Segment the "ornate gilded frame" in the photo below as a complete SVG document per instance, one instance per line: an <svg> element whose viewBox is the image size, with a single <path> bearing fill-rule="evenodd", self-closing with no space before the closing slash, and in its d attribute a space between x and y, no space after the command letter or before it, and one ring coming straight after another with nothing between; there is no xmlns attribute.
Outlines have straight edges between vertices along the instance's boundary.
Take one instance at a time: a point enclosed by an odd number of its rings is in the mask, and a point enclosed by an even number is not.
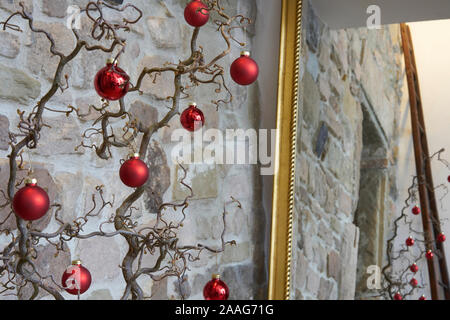
<svg viewBox="0 0 450 320"><path fill-rule="evenodd" d="M277 134L275 156L275 165L270 248L269 267L268 300L280 300L289 299L290 293L291 269L293 212L294 198L295 164L297 129L297 117L299 100L300 62L303 0L281 0L282 4L278 85L277 108Z"/></svg>

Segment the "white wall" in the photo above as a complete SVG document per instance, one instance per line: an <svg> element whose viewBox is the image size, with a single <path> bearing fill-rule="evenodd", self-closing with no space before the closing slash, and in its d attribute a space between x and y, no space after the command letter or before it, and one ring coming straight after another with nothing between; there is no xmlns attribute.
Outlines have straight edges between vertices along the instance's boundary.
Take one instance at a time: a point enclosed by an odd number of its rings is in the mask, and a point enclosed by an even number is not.
<svg viewBox="0 0 450 320"><path fill-rule="evenodd" d="M443 148L447 149L442 158L450 161L450 92L449 88L450 68L450 39L448 36L448 30L450 30L450 20L440 20L436 21L418 22L409 24L411 29L419 77L424 114L430 153L433 153ZM450 188L447 178L450 173L449 169L437 161L433 161L432 166L434 183L435 187L441 184ZM443 224L443 232L450 236L450 194L442 202L442 208L438 202L439 214L441 219L448 219ZM447 264L450 265L450 248L447 244ZM440 198L443 194L443 190L437 192L437 197Z"/></svg>
<svg viewBox="0 0 450 320"><path fill-rule="evenodd" d="M281 15L281 1L265 0L257 0L257 9L256 32L253 42L254 51L252 54L260 66L265 66L260 69L260 74L258 80L260 110L260 129L274 129L276 125L277 97L278 74L279 54L280 29ZM268 253L270 237L272 209L273 175L262 176L262 192L263 206L265 217L265 256L268 257ZM268 266L268 259L265 259L266 265L266 273Z"/></svg>

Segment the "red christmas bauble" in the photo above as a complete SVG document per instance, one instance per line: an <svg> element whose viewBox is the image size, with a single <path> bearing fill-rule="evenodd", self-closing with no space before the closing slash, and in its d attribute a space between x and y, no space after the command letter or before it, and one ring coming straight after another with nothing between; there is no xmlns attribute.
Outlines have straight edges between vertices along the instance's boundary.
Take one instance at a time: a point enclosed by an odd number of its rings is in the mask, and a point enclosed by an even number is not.
<svg viewBox="0 0 450 320"><path fill-rule="evenodd" d="M420 208L418 206L414 206L412 210L412 213L415 215L419 215L421 212Z"/></svg>
<svg viewBox="0 0 450 320"><path fill-rule="evenodd" d="M45 215L49 208L50 202L47 192L43 189L37 185L37 179L30 179L25 182L25 186L16 192L13 199L13 211L20 217L25 220L30 221L39 219Z"/></svg>
<svg viewBox="0 0 450 320"><path fill-rule="evenodd" d="M259 69L258 65L250 56L250 52L242 52L240 57L233 62L230 68L230 74L232 78L237 84L244 85L249 85L256 81L259 73Z"/></svg>
<svg viewBox="0 0 450 320"><path fill-rule="evenodd" d="M442 231L438 236L437 238L438 242L442 243L446 241L446 237Z"/></svg>
<svg viewBox="0 0 450 320"><path fill-rule="evenodd" d="M425 295L422 295L421 298L420 296L418 300L426 300L426 299Z"/></svg>
<svg viewBox="0 0 450 320"><path fill-rule="evenodd" d="M221 280L219 275L213 275L213 276L212 280L207 283L204 288L203 293L205 300L227 300L229 296L229 289L227 285Z"/></svg>
<svg viewBox="0 0 450 320"><path fill-rule="evenodd" d="M450 174L448 177L448 181L450 184Z"/></svg>
<svg viewBox="0 0 450 320"><path fill-rule="evenodd" d="M149 175L149 170L146 164L139 158L139 154L133 154L130 158L123 163L120 169L119 175L122 182L129 187L136 188L141 186L145 184L148 179Z"/></svg>
<svg viewBox="0 0 450 320"><path fill-rule="evenodd" d="M408 237L405 242L407 246L413 246L415 241L414 240L412 237Z"/></svg>
<svg viewBox="0 0 450 320"><path fill-rule="evenodd" d="M418 272L419 269L416 263L414 263L414 264L410 266L410 270L414 273Z"/></svg>
<svg viewBox="0 0 450 320"><path fill-rule="evenodd" d="M200 27L204 25L208 22L209 18L209 14L208 7L203 3L199 0L193 0L187 5L185 9L184 14L185 19L188 24L194 27Z"/></svg>
<svg viewBox="0 0 450 320"><path fill-rule="evenodd" d="M187 130L192 132L197 130L203 126L204 126L205 120L203 113L197 106L194 102L188 108L183 111L180 117L180 121L182 126Z"/></svg>
<svg viewBox="0 0 450 320"><path fill-rule="evenodd" d="M410 281L410 283L412 287L416 287L418 284L418 280L414 278L413 277Z"/></svg>
<svg viewBox="0 0 450 320"><path fill-rule="evenodd" d="M61 282L64 289L70 294L75 295L82 294L88 290L91 284L92 279L89 270L81 265L81 261L77 260L72 262L72 266L66 269L63 274Z"/></svg>
<svg viewBox="0 0 450 320"><path fill-rule="evenodd" d="M398 292L394 295L394 300L403 300L403 299L402 295Z"/></svg>
<svg viewBox="0 0 450 320"><path fill-rule="evenodd" d="M427 255L425 255L428 260L431 260L434 256L433 252L430 250L428 250L426 254Z"/></svg>
<svg viewBox="0 0 450 320"><path fill-rule="evenodd" d="M118 100L125 96L129 89L130 84L129 83L130 78L125 72L115 64L113 65L112 61L108 60L106 66L99 71L96 75L94 80L94 84L96 92L103 98L111 101Z"/></svg>

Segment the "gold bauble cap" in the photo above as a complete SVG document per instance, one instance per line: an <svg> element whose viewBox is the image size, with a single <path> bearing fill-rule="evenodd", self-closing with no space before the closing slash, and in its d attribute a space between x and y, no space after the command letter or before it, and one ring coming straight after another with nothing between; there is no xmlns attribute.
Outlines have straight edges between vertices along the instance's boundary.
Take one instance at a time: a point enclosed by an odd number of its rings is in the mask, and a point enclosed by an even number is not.
<svg viewBox="0 0 450 320"><path fill-rule="evenodd" d="M25 180L25 185L26 185L35 184L33 185L37 184L37 179L33 178L28 178L26 179Z"/></svg>
<svg viewBox="0 0 450 320"><path fill-rule="evenodd" d="M212 277L213 280L217 279L218 281L220 278L220 274L213 274Z"/></svg>
<svg viewBox="0 0 450 320"><path fill-rule="evenodd" d="M189 102L189 106L197 107L197 103L195 102L191 102L190 104Z"/></svg>
<svg viewBox="0 0 450 320"><path fill-rule="evenodd" d="M73 260L72 263L72 265L81 265L82 264L81 260Z"/></svg>
<svg viewBox="0 0 450 320"><path fill-rule="evenodd" d="M113 58L108 58L106 62L108 64L113 64L115 59ZM117 64L117 61L114 63Z"/></svg>
<svg viewBox="0 0 450 320"><path fill-rule="evenodd" d="M242 51L241 54L241 56L245 56L249 57L251 54L249 51Z"/></svg>
<svg viewBox="0 0 450 320"><path fill-rule="evenodd" d="M140 157L139 153L131 153L129 156L129 158L139 158Z"/></svg>

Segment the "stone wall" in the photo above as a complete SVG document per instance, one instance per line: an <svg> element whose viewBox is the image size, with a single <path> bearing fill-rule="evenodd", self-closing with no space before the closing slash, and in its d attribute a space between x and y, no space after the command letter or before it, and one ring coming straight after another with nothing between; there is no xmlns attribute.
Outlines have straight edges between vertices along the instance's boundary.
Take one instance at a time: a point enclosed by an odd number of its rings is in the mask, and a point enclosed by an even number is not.
<svg viewBox="0 0 450 320"><path fill-rule="evenodd" d="M357 29L331 30L315 14L313 8L308 1L304 10L303 51L299 119L295 190L295 208L293 272L293 284L290 297L296 299L363 299L372 295L365 286L367 277L366 268L370 265L383 265L385 241L390 234L390 222L396 214L397 184L395 175L398 159L398 126L401 105L407 104L400 30L398 25L383 26L380 30Z"/></svg>
<svg viewBox="0 0 450 320"><path fill-rule="evenodd" d="M264 267L264 239L260 189L260 177L256 165L193 165L188 168L188 182L193 186L195 197L190 204L186 221L180 235L182 243L220 245L221 213L224 203L231 195L242 203L243 210L231 209L227 217L228 231L225 236L226 240L236 239L237 246L227 248L224 253L216 256L204 253L201 260L192 266L183 289L189 298L202 299L202 289L212 273L220 273L231 289L230 299L264 298L266 282ZM64 221L71 221L92 208L92 196L97 185L105 185L105 199L114 199L114 208L93 219L84 229L85 233L97 230L100 222L108 218L129 193L118 178L119 162L131 151L126 149L112 149L112 160L100 160L91 149L74 149L81 141L82 132L93 124L96 114L89 114L89 104L100 105L100 99L93 89L93 78L97 70L103 67L109 55L83 51L66 69L70 88L57 94L47 106L56 109L63 109L69 105L79 108L84 118L48 112L44 114L45 123L50 126L43 129L38 148L23 155L26 162L32 161L40 185L48 189L51 201L63 204L61 214ZM17 132L18 117L15 111L19 108L28 112L49 87L57 58L49 58L49 44L43 36L31 33L24 22L16 17L13 22L19 24L25 32L0 31L0 76L2 83L0 90L0 156L2 160L0 170L1 187L5 189L7 179L8 131ZM120 65L135 80L142 67L158 66L167 61L175 62L190 55L189 40L193 29L184 22L183 9L188 0L137 0L132 3L144 11L143 19L127 34L127 50L120 60ZM54 249L46 243L40 243L38 249L38 265L43 274L51 274L58 280L72 259L80 258L93 276L92 286L82 299L120 299L125 286L119 265L128 248L122 237L69 241L66 253L54 258ZM136 205L135 217L137 222L144 226L154 222L156 207L163 202L180 199L185 192L178 183L180 169L170 160L170 153L174 145L170 140L171 131L180 127L178 116L153 137L146 160L151 170L144 197ZM235 86L227 74L226 78L235 100L217 111L210 102L216 95L212 86L205 86L189 92L205 113L207 128L258 128L258 112L257 85L246 87ZM38 26L50 32L57 40L56 47L66 53L75 44L71 33L65 26L67 5L85 5L88 0L34 1L25 1ZM162 100L172 94L173 84L169 76L163 75L154 83L147 79L143 86L144 95L133 93L126 96L125 101L131 112L141 121L153 123L167 112L167 101ZM140 282L146 295L158 299L179 299L176 279L170 278L155 284L148 278ZM215 27L211 23L201 29L198 43L204 47L207 58L222 50ZM233 15L238 12L256 19L256 2L247 0L222 1ZM0 20L4 20L17 6L17 0L1 0L0 5ZM37 229L47 232L54 231L58 225L52 216L36 224ZM230 55L221 61L226 70L242 49L233 44ZM245 49L250 49L254 28L248 28L246 35L235 34L250 41ZM6 224L15 229L15 222L12 216ZM155 257L147 256L145 262L151 264ZM9 212L9 208L1 212L2 220ZM118 121L113 126L118 129L123 123ZM0 243L5 243L6 237L1 235ZM29 291L21 295L26 299Z"/></svg>

